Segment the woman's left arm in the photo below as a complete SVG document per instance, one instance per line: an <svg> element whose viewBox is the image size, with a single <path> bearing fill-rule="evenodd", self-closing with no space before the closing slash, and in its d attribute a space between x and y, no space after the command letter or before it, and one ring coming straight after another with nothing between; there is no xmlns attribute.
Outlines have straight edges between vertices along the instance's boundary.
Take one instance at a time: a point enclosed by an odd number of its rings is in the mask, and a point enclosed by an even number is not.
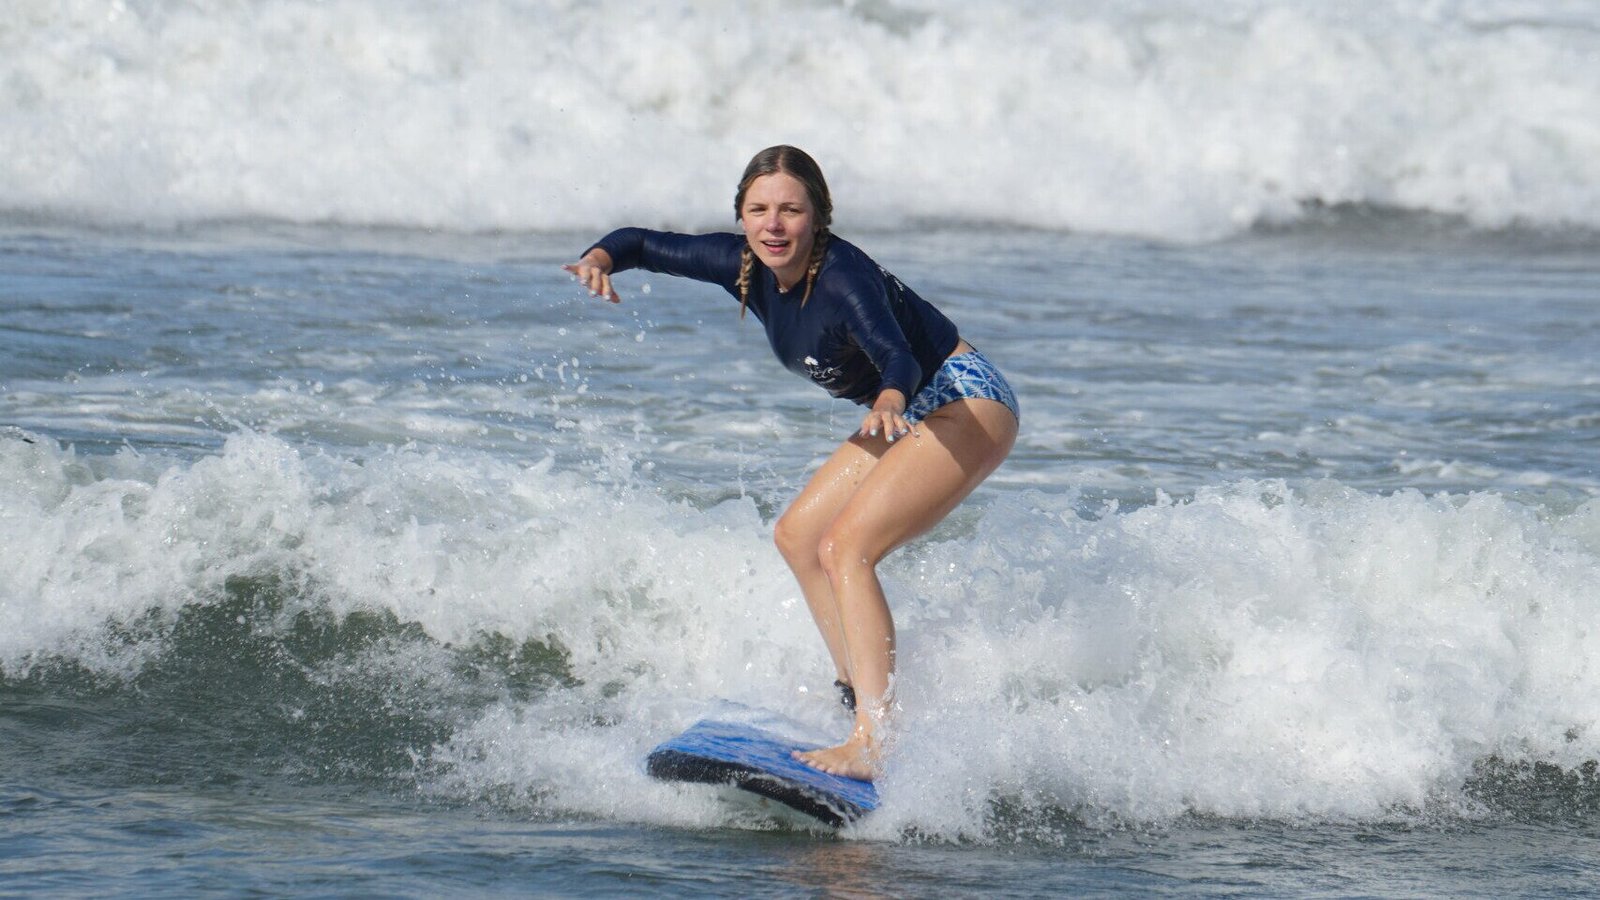
<svg viewBox="0 0 1600 900"><path fill-rule="evenodd" d="M896 388L885 388L879 394L863 421L859 433L863 437L876 437L882 430L888 443L893 443L897 438L909 433L916 437L920 437L920 433L904 418L907 402L906 394Z"/></svg>
<svg viewBox="0 0 1600 900"><path fill-rule="evenodd" d="M858 274L840 294L840 300L847 311L850 332L881 374L882 386L860 428L860 436L871 437L882 433L890 443L908 433L921 436L904 417L910 395L920 383L922 371L900 326L892 314L880 272L873 270L866 278Z"/></svg>

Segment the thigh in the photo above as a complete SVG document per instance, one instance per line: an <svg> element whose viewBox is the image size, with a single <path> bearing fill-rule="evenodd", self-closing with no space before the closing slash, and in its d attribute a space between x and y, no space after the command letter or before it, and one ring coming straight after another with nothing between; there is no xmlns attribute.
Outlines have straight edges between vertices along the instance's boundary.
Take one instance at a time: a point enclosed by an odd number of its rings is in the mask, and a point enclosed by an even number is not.
<svg viewBox="0 0 1600 900"><path fill-rule="evenodd" d="M834 517L830 538L847 541L874 563L896 547L930 530L994 471L1009 453L1017 433L1016 418L1003 404L982 398L948 403L918 425L921 436L904 438L888 449L863 478Z"/></svg>
<svg viewBox="0 0 1600 900"><path fill-rule="evenodd" d="M811 478L785 511L777 524L779 531L806 545L815 547L823 534L878 462L888 446L878 439L869 440L854 435L835 450Z"/></svg>

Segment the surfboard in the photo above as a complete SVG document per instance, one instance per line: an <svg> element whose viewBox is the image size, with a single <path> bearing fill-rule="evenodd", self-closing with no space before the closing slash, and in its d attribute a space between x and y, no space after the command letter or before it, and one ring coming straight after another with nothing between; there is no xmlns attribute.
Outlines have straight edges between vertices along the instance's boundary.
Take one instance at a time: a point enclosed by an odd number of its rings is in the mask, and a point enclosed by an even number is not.
<svg viewBox="0 0 1600 900"><path fill-rule="evenodd" d="M777 801L832 826L843 826L871 812L879 804L876 790L871 782L821 772L794 759L790 754L822 745L797 742L751 724L707 719L698 721L681 734L657 746L646 759L646 771L653 777L668 781L728 785Z"/></svg>

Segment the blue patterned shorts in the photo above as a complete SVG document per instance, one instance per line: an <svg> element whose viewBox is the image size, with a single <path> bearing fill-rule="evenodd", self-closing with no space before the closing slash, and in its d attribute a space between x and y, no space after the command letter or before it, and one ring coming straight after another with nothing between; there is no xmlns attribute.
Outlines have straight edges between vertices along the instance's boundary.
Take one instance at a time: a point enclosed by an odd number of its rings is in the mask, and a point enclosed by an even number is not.
<svg viewBox="0 0 1600 900"><path fill-rule="evenodd" d="M904 415L909 422L916 424L944 405L962 399L978 398L994 400L1005 404L1020 421L1019 406L1013 390L999 370L979 352L974 351L947 358L929 383L911 399Z"/></svg>

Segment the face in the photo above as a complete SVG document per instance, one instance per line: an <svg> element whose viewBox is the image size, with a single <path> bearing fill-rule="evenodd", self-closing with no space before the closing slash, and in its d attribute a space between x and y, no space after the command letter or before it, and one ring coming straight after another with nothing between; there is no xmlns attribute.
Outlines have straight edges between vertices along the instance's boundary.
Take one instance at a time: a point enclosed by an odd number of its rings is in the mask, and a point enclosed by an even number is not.
<svg viewBox="0 0 1600 900"><path fill-rule="evenodd" d="M757 177L748 187L740 211L740 220L750 247L759 259L777 274L780 285L787 289L804 277L815 239L815 211L803 183L787 173L780 172Z"/></svg>

